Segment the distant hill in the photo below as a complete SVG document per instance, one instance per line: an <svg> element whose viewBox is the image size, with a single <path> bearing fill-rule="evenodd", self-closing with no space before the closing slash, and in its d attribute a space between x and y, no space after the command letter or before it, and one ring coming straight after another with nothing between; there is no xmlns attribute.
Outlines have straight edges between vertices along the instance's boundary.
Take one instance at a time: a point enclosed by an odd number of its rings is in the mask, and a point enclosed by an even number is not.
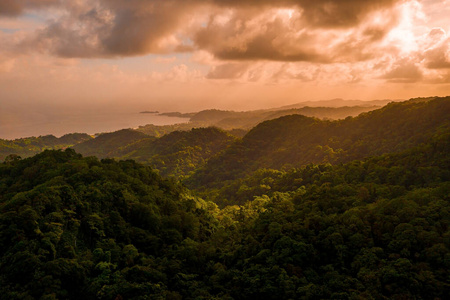
<svg viewBox="0 0 450 300"><path fill-rule="evenodd" d="M230 111L213 109L200 111L191 115L189 123L163 126L148 125L140 127L138 130L147 134L158 136L163 133L167 133L173 130L189 130L190 128L211 126L215 126L226 130L239 129L249 130L261 122L286 115L297 114L324 119L342 119L351 116L356 116L361 113L370 111L382 107L374 105L364 105L365 106L319 107L315 107L311 106L298 108L274 109L247 111Z"/></svg>
<svg viewBox="0 0 450 300"><path fill-rule="evenodd" d="M116 156L117 151L122 147L140 140L145 139L151 138L147 135L138 131L130 129L124 129L115 132L100 134L97 138L76 145L72 147L76 151L86 156L96 156L100 158L112 157Z"/></svg>
<svg viewBox="0 0 450 300"><path fill-rule="evenodd" d="M0 139L0 161L3 161L7 156L12 154L20 156L23 158L29 157L41 152L47 149L63 149L85 141L91 140L93 138L89 135L84 133L71 133L58 138L52 135L48 135L44 136L23 138L12 140L6 140Z"/></svg>
<svg viewBox="0 0 450 300"><path fill-rule="evenodd" d="M79 144L72 147L76 151L86 156L94 156L102 158L132 159L151 166L159 171L161 175L168 176L182 177L191 173L198 168L204 165L208 159L225 149L234 142L237 138L222 130L214 127L207 128L195 128L188 131L175 131L158 138L149 136L140 132L134 130L126 129L110 133L102 134L94 139Z"/></svg>
<svg viewBox="0 0 450 300"><path fill-rule="evenodd" d="M169 115L174 115L191 118L189 123L158 126L150 124L141 126L136 130L126 129L110 133L104 133L94 139L86 134L71 134L58 138L51 136L21 139L14 141L0 140L0 160L11 154L27 157L48 149L58 149L72 147L85 155L94 155L100 157L120 157L121 149L142 139L148 139L149 144L153 139L149 136L158 138L175 131L189 131L195 128L214 126L225 130L232 135L239 138L243 137L248 131L261 122L278 118L282 116L296 114L330 120L341 119L351 116L355 116L379 108L377 105L382 105L391 100L380 100L368 101L335 99L326 101L304 102L289 106L265 110L245 111L239 112L213 109L192 113L183 114L175 112L162 114ZM325 107L333 106L346 105L341 107ZM360 106L349 106L356 104Z"/></svg>
<svg viewBox="0 0 450 300"><path fill-rule="evenodd" d="M387 99L379 100L370 100L366 101L362 100L346 100L339 98L327 100L311 101L306 101L284 106L277 108L273 108L276 110L281 110L297 108L310 107L333 107L356 106L365 107L376 106L382 106L386 105L391 102L400 102L405 100L396 99L394 100Z"/></svg>
<svg viewBox="0 0 450 300"><path fill-rule="evenodd" d="M204 168L197 171L187 182L191 186L221 185L227 180L231 180L245 175L260 168L272 168L276 169L306 165L312 163L340 163L396 151L400 151L427 141L440 130L447 130L450 126L450 97L431 99L413 99L409 101L397 103L391 103L383 108L359 115L358 117L335 121L325 121L300 115L291 115L268 121L259 124L240 140L236 142L221 155L213 158L206 164Z"/></svg>
<svg viewBox="0 0 450 300"><path fill-rule="evenodd" d="M139 126L136 130L145 134L149 136L158 137L160 137L166 134L176 131L188 131L194 128L203 127L207 127L207 124L203 124L191 122L187 123L183 123L168 125L159 125L149 124L141 126Z"/></svg>
<svg viewBox="0 0 450 300"><path fill-rule="evenodd" d="M173 175L178 177L187 175L205 164L208 159L225 149L237 139L224 131L217 128L210 127L208 128L198 128L187 131L176 131L163 136L157 139L144 139L125 147L118 153L118 157L124 159L131 159L148 164L153 167L159 170L163 176Z"/></svg>
<svg viewBox="0 0 450 300"><path fill-rule="evenodd" d="M181 124L167 125L160 126L151 124L140 126L137 130L149 135L158 137L174 131L183 131L201 127L215 126L227 130L239 129L248 130L255 126L259 123L268 120L291 114L297 114L324 119L343 119L350 116L356 116L362 113L377 109L393 101L391 100L377 100L369 101L333 99L334 100L314 101L303 102L291 105L276 108L247 111L239 111L212 109L204 110L192 113L182 113L178 112L162 113L164 115L189 118L190 122Z"/></svg>
<svg viewBox="0 0 450 300"><path fill-rule="evenodd" d="M330 119L332 120L343 119L350 116L356 116L362 113L374 110L380 108L380 106L354 106L350 107L344 106L346 107L303 107L294 109L261 111L239 112L228 112L222 116L229 115L225 118L216 120L214 126L226 129L240 128L249 129L264 121L278 118L282 116L291 115L301 115L323 119Z"/></svg>

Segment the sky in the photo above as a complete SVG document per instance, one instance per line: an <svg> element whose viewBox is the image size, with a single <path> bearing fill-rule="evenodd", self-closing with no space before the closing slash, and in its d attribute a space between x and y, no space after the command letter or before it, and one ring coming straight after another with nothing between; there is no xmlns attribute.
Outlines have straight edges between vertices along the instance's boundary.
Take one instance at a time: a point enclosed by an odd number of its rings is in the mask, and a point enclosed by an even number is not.
<svg viewBox="0 0 450 300"><path fill-rule="evenodd" d="M130 111L134 110L189 111L212 108L243 110L274 107L305 101L337 98L370 100L379 99L407 99L412 97L450 95L450 0L314 0L20 0L0 0L0 110L8 111L10 116L31 111Z"/></svg>

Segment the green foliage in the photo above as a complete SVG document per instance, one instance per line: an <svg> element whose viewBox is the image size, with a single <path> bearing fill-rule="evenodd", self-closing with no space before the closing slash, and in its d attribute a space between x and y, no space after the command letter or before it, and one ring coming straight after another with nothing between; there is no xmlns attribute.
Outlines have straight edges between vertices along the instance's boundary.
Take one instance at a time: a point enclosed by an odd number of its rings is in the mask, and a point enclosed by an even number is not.
<svg viewBox="0 0 450 300"><path fill-rule="evenodd" d="M123 129L118 131L110 133L105 133L101 134L94 139L80 143L72 147L74 149L78 152L86 156L96 156L100 158L115 157L122 147L124 147L132 143L145 139L153 139L146 135L136 130L128 129Z"/></svg>
<svg viewBox="0 0 450 300"><path fill-rule="evenodd" d="M161 115L180 117L187 117L190 121L186 123L159 126L151 124L140 126L137 130L151 136L160 137L175 131L188 131L194 128L207 127L214 126L229 131L229 133L238 137L242 137L242 131L246 132L259 123L268 120L274 119L283 116L295 114L324 119L342 119L351 116L356 116L361 113L370 111L379 108L378 106L344 106L342 107L306 107L291 109L274 109L238 112L234 111L227 111L214 109L199 111L201 112L184 114L175 112L173 113L162 113Z"/></svg>
<svg viewBox="0 0 450 300"><path fill-rule="evenodd" d="M435 135L450 130L450 97L422 100L413 100L397 103L391 103L381 109L362 114L355 118L349 118L337 121L323 121L298 115L292 115L261 123L254 128L242 139L233 144L221 155L210 159L204 168L199 169L186 183L192 188L220 188L228 181L243 177L260 168L286 169L306 165L311 163L318 164L330 163L335 164L343 163L358 159L404 150L428 141Z"/></svg>
<svg viewBox="0 0 450 300"><path fill-rule="evenodd" d="M76 133L70 133L58 138L52 135L24 138L12 140L6 140L0 139L0 162L14 158L24 158L29 157L41 152L46 149L63 149L88 140L92 139L92 137L86 134Z"/></svg>
<svg viewBox="0 0 450 300"><path fill-rule="evenodd" d="M192 171L186 162L199 166L210 158L209 177L204 177L202 193L215 202L201 200L173 180L164 179L149 167L131 160L119 161L82 156L69 149L65 151L47 151L30 158L22 159L13 155L0 164L0 299L434 299L446 299L450 293L450 155L450 134L448 120L448 99L438 98L389 105L385 109L339 122L322 121L305 117L292 116L259 125L240 141L215 128L198 129L187 132L176 132L157 139L139 139L114 153L137 158L151 153L151 159L157 157L168 166L178 158L178 170L167 168L167 173L184 174ZM290 153L300 161L285 161L284 153ZM120 139L111 138L111 150ZM303 156L295 153L301 147Z"/></svg>
<svg viewBox="0 0 450 300"><path fill-rule="evenodd" d="M189 131L176 131L163 136L161 138L154 140L147 139L125 147L119 155L122 158L131 159L148 164L160 171L161 175L166 176L171 175L179 178L193 173L196 169L205 164L207 160L218 153L223 150L236 140L234 137L217 128L210 127L208 128L196 128Z"/></svg>
<svg viewBox="0 0 450 300"><path fill-rule="evenodd" d="M171 253L186 243L186 239L194 239L199 242L206 238L213 225L202 201L185 195L181 187L162 179L148 167L129 161L98 160L94 158L83 158L72 150L63 151L46 151L34 157L0 165L0 268L1 272L0 283L2 298L68 298L73 299L114 298L119 295L127 299L145 295L164 296L171 284L158 268L163 268L160 261L154 262L152 257L172 257ZM137 271L149 272L149 281L143 282ZM137 274L130 276L135 265Z"/></svg>
<svg viewBox="0 0 450 300"><path fill-rule="evenodd" d="M194 122L190 122L188 123L184 123L169 125L157 125L149 124L142 126L137 127L137 131L141 132L147 135L156 137L158 138L175 131L188 131L194 129L192 128L206 127L209 125L207 124L200 123Z"/></svg>

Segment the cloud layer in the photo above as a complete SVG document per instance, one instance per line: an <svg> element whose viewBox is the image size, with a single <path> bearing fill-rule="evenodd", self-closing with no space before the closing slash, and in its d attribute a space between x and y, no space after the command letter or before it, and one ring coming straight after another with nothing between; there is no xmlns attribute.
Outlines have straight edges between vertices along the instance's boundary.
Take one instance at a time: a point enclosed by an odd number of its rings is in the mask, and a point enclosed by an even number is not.
<svg viewBox="0 0 450 300"><path fill-rule="evenodd" d="M61 0L3 0L0 5L0 15L15 16L34 10L52 6L60 8L60 14L50 21L47 25L24 42L25 46L47 51L53 54L66 57L121 57L154 53L189 51L200 49L208 50L220 59L233 60L256 60L261 59L285 61L306 61L327 62L339 60L339 54L332 58L327 52L336 49L341 51L345 50L344 44L363 42L368 44L383 37L396 22L396 13L392 15L392 8L402 0L375 0L369 1L347 0L321 0L315 1L299 0L263 1L245 0L240 1L206 0L80 0L75 1ZM319 51L325 41L329 41L331 46ZM379 21L372 25L370 20L375 14ZM353 36L357 41L347 37L342 39L342 35Z"/></svg>
<svg viewBox="0 0 450 300"><path fill-rule="evenodd" d="M373 87L377 84L448 84L450 80L450 22L445 12L450 13L450 1L446 0L277 0L29 0L0 0L0 73L24 74L27 67L35 57L53 58L59 65L79 59L110 61L109 62L152 54L176 56L187 53L190 58L173 64L170 69L160 72L151 69L148 76L155 80L169 81L206 80L213 82L229 81L243 83L282 84L288 82L327 84ZM23 30L18 26L4 29L6 21L20 23L31 19L38 24L34 30ZM168 63L166 58L153 61L153 67Z"/></svg>

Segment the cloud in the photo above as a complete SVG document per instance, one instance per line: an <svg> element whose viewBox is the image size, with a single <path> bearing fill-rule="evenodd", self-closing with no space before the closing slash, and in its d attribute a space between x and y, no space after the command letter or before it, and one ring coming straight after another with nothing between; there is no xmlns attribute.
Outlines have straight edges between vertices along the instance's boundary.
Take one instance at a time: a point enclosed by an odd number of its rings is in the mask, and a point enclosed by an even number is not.
<svg viewBox="0 0 450 300"><path fill-rule="evenodd" d="M212 79L233 79L242 77L247 70L249 66L248 64L234 63L229 63L227 64L223 64L212 68L212 69L206 76L207 78Z"/></svg>
<svg viewBox="0 0 450 300"><path fill-rule="evenodd" d="M0 15L15 16L16 16L22 13L23 9L23 5L19 2L14 0L4 0L0 2Z"/></svg>
<svg viewBox="0 0 450 300"><path fill-rule="evenodd" d="M426 40L428 41L429 48L424 51L423 56L425 60L425 64L427 68L434 69L450 68L450 39L442 28L433 28L428 35Z"/></svg>
<svg viewBox="0 0 450 300"><path fill-rule="evenodd" d="M278 70L274 73L272 78L277 81L282 80L297 80L305 82L309 82L313 81L318 78L321 71L319 67L309 66L302 66L300 69L291 63L287 63L280 66Z"/></svg>
<svg viewBox="0 0 450 300"><path fill-rule="evenodd" d="M340 1L318 0L315 1L302 0L296 1L304 10L304 15L307 22L314 26L325 27L329 28L353 26L360 23L370 12L393 6L396 3L401 2L397 0L363 1L357 0L344 0Z"/></svg>
<svg viewBox="0 0 450 300"><path fill-rule="evenodd" d="M325 28L348 27L353 26L361 22L371 12L382 9L391 7L397 3L401 3L401 0L370 0L366 1L354 0L317 0L313 1L307 0L278 0L280 1L264 0L257 1L251 0L230 0L228 1L218 0L208 1L220 6L224 6L229 8L252 9L258 8L260 10L267 8L291 8L302 12L303 18L309 26Z"/></svg>
<svg viewBox="0 0 450 300"><path fill-rule="evenodd" d="M22 42L20 47L26 49L36 49L63 57L74 58L72 57L86 58L103 56L104 48L102 37L108 34L113 26L113 21L114 17L108 10L104 10L97 6L93 8L83 5L73 8L70 14L65 15L56 21L50 22L45 28L37 30L34 36L30 37Z"/></svg>
<svg viewBox="0 0 450 300"><path fill-rule="evenodd" d="M286 20L282 14L277 14L277 10L269 10L254 16L248 21L244 21L249 17L244 13L233 13L226 22L222 21L225 17L221 14L214 16L208 26L199 30L194 37L195 44L201 49L205 49L212 53L218 58L224 60L265 60L288 61L324 61L326 58L321 55L317 50L310 46L315 44L315 36L296 27L295 20Z"/></svg>
<svg viewBox="0 0 450 300"><path fill-rule="evenodd" d="M336 55L330 57L328 53L335 50L341 53L348 53L343 44L350 44L365 48L385 35L394 22L384 22L370 26L366 26L374 13L387 11L402 0L373 0L369 1L349 0L318 0L314 1L300 0L261 1L247 0L146 0L80 0L76 1L38 0L1 0L5 15L18 15L29 9L59 4L64 13L50 22L21 45L22 48L33 49L64 57L80 57L84 58L137 56L152 53L169 53L202 50L208 51L220 60L263 60L286 61L308 61L326 63L342 60ZM348 37L340 43L336 42L338 36L351 34L357 31L354 37L359 39L364 34L363 43L355 44L353 37ZM371 58L369 54L362 51L358 56L358 60ZM331 41L332 47L323 47L326 41ZM384 17L389 20L395 17L385 13Z"/></svg>
<svg viewBox="0 0 450 300"><path fill-rule="evenodd" d="M199 48L208 51L218 58L224 60L260 60L289 62L302 61L321 63L360 61L370 59L378 55L380 51L377 45L398 22L399 10L378 10L373 12L357 26L346 28L337 27L333 28L315 27L305 21L305 12L294 9L269 8L264 10L241 10L221 11L211 15L206 25L195 33L193 40Z"/></svg>
<svg viewBox="0 0 450 300"><path fill-rule="evenodd" d="M27 54L39 53L64 59L75 58L123 58L151 54L159 54L164 57L181 52L191 52L190 61L176 60L177 66L167 75L156 74L155 78L163 80L189 80L202 74L209 79L229 79L253 82L277 83L290 81L305 82L334 82L357 83L367 80L382 79L395 83L426 81L437 82L450 67L450 40L443 28L426 28L421 2L414 0L318 0L314 1L298 0L117 0L0 0L0 19L17 20L22 18L9 18L30 12L34 16L45 18L36 31L22 30L0 32L0 51L12 53L9 57L13 58L21 52ZM15 70L17 65L10 62L3 65L2 70ZM175 64L172 58L162 58L157 63ZM50 7L58 7L49 13L44 10ZM190 73L193 68L201 71ZM29 14L21 20L30 19Z"/></svg>
<svg viewBox="0 0 450 300"><path fill-rule="evenodd" d="M183 37L179 32L187 28L182 27L194 17L188 14L198 6L187 1L181 1L169 0L165 1L155 0L144 1L134 0L82 0L73 2L67 1L63 7L65 12L47 23L45 27L37 31L19 46L22 50L37 49L42 52L47 52L54 55L65 57L96 58L108 58L134 56L152 53L166 53L189 49L188 45L184 45Z"/></svg>
<svg viewBox="0 0 450 300"><path fill-rule="evenodd" d="M58 4L62 1L58 0L0 0L0 16L18 16L24 13L26 10L31 9L43 8L49 6L53 6Z"/></svg>
<svg viewBox="0 0 450 300"><path fill-rule="evenodd" d="M191 17L189 13L193 11L197 5L189 1L135 1L114 0L104 5L114 13L114 22L109 32L102 37L101 42L104 47L106 55L117 55L121 56L140 55L150 53L162 53L172 51L177 47L183 46L183 43L177 35L183 25L187 23Z"/></svg>
<svg viewBox="0 0 450 300"><path fill-rule="evenodd" d="M390 70L381 77L382 79L386 79L390 82L397 83L411 83L419 81L423 76L422 72L418 66L414 62L406 60L401 60L403 61L396 62Z"/></svg>
<svg viewBox="0 0 450 300"><path fill-rule="evenodd" d="M5 72L11 72L13 69L16 61L17 60L13 58L3 57L0 54L0 73Z"/></svg>

